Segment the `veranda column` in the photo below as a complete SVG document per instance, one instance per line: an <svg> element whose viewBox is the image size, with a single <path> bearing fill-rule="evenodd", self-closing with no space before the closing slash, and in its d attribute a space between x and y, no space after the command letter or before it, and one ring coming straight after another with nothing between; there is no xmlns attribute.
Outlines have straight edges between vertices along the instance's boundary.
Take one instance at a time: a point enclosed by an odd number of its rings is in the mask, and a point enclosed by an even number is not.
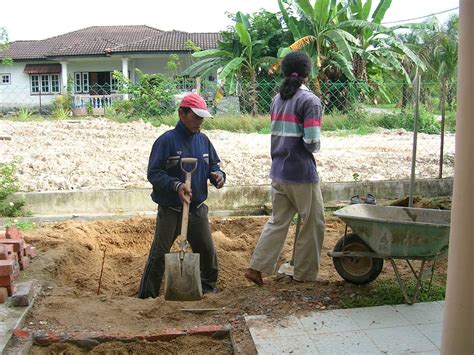
<svg viewBox="0 0 474 355"><path fill-rule="evenodd" d="M460 0L459 55L457 93L457 115L453 201L449 250L447 288L443 325L442 344L441 350L442 354L474 354L474 349L474 269L473 265L474 255L474 231L472 222L474 218L474 128L474 40L474 0Z"/></svg>
<svg viewBox="0 0 474 355"><path fill-rule="evenodd" d="M124 77L128 79L129 79L129 58L122 58L122 72ZM124 100L128 100L128 94L124 94Z"/></svg>
<svg viewBox="0 0 474 355"><path fill-rule="evenodd" d="M62 61L60 62L61 66L61 94L63 94L63 95L67 94L68 84L68 70L67 65L69 64L65 61Z"/></svg>

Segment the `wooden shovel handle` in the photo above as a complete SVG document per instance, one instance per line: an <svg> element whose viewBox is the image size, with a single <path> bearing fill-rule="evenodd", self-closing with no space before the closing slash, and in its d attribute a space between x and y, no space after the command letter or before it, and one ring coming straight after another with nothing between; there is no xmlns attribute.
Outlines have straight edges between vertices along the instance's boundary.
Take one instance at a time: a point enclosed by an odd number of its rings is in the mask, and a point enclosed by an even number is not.
<svg viewBox="0 0 474 355"><path fill-rule="evenodd" d="M186 243L187 237L188 226L189 216L189 205L190 204L185 201L183 202L182 215L181 234L180 249L184 249ZM185 184L189 190L190 188L191 190L191 174L193 173L187 172L186 171L186 175Z"/></svg>

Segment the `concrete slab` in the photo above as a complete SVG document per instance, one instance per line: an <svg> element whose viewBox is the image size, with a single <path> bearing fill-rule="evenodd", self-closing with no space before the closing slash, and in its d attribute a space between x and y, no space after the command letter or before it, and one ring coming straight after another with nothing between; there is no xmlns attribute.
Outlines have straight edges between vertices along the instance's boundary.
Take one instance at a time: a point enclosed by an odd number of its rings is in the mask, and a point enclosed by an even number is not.
<svg viewBox="0 0 474 355"><path fill-rule="evenodd" d="M292 315L284 319L276 320L269 319L264 316L249 316L245 318L257 350L258 354L382 354L394 354L415 353L440 354L443 308L444 302L417 303L413 306L401 305L332 310L313 312L303 316Z"/></svg>
<svg viewBox="0 0 474 355"><path fill-rule="evenodd" d="M6 352L7 346L10 340L15 329L23 327L26 317L29 311L33 305L35 299L41 289L41 283L37 281L30 283L32 289L32 299L27 307L14 307L12 303L12 297L8 298L6 302L0 305L0 354Z"/></svg>

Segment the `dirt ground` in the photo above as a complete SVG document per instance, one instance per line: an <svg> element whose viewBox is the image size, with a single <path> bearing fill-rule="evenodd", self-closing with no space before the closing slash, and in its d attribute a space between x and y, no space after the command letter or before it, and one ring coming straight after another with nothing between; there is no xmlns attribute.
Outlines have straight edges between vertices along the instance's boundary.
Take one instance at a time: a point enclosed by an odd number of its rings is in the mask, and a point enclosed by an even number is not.
<svg viewBox="0 0 474 355"><path fill-rule="evenodd" d="M340 300L343 295L355 295L362 287L344 282L334 269L331 258L326 254L344 233L345 224L328 214L326 222L326 232L319 281L310 283L293 282L289 277L271 276L266 278L264 287L258 287L246 281L243 274L267 217L239 217L211 219L211 227L218 254L220 271L218 285L220 293L206 296L199 302L174 302L164 301L163 297L143 300L136 298L138 286L153 236L155 225L154 218L134 218L122 221L64 222L47 225L25 233L25 239L39 250L39 255L22 274L22 278L35 278L45 282L42 293L36 302L26 324L29 330L50 330L58 332L93 331L117 332L134 335L155 332L169 328L185 329L198 325L228 324L232 326L234 344L239 352L247 354L256 353L244 320L245 315L266 315L272 319L279 319L289 315L341 307ZM227 354L232 352L229 340L222 341L208 338L182 337L171 342L143 343L108 343L94 349L94 354L159 353L206 353ZM31 354L68 354L79 353L80 349L72 345L62 344L47 348L33 347ZM295 228L292 224L280 261L290 260ZM395 279L390 263L386 263L380 277ZM182 311L183 308L215 308L219 309L199 314ZM98 295L99 277L103 260L104 264L101 286ZM403 267L403 273L409 272Z"/></svg>

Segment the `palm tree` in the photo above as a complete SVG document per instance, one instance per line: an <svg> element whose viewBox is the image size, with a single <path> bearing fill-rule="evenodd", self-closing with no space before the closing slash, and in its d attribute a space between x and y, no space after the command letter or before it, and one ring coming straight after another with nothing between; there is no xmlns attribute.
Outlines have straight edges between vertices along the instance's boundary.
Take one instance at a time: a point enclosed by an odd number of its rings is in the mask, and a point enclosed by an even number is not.
<svg viewBox="0 0 474 355"><path fill-rule="evenodd" d="M4 50L8 49L9 45L8 44L8 34L5 28L4 27L0 27L0 52ZM1 56L1 52L0 54L0 63L4 65L8 65L12 64L12 59L10 58L5 57Z"/></svg>

